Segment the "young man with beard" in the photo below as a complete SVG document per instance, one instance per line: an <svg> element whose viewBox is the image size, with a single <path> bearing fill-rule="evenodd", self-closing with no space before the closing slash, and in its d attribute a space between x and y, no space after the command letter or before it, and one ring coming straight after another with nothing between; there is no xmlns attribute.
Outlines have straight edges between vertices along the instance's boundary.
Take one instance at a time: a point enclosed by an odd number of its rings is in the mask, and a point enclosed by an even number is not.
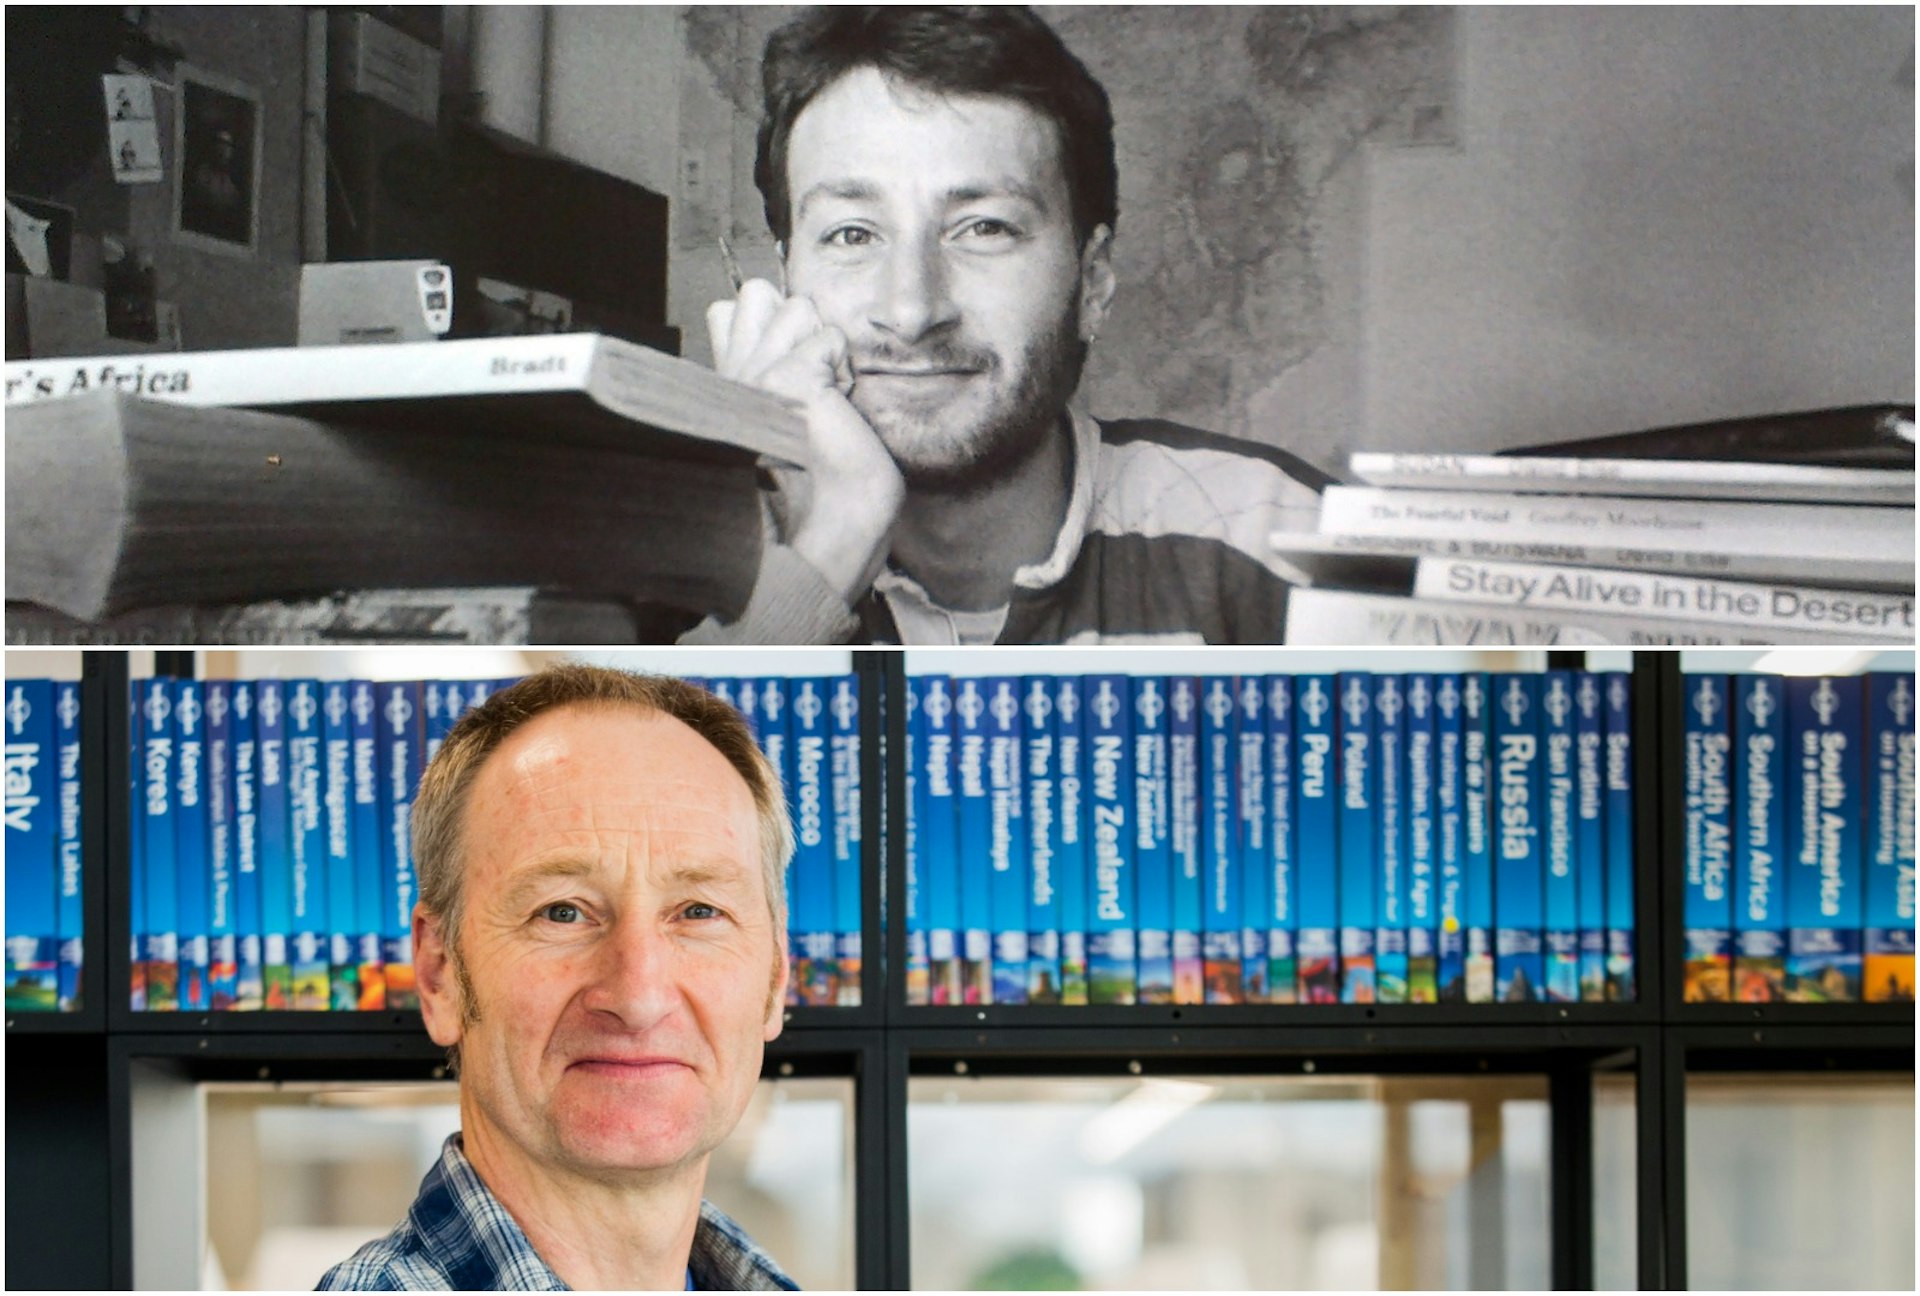
<svg viewBox="0 0 1920 1296"><path fill-rule="evenodd" d="M1311 522L1323 476L1285 452L1153 419L1097 421L1071 405L1087 353L1113 301L1117 188L1111 116L1105 92L1044 23L1026 9L882 7L815 10L776 32L767 45L756 177L783 262L785 290L757 279L708 312L718 370L793 398L806 410L812 467L779 502L781 543L769 547L749 609L733 624L701 623L684 643L869 641L913 643L1276 642L1283 628L1286 588L1266 549L1271 530Z"/></svg>

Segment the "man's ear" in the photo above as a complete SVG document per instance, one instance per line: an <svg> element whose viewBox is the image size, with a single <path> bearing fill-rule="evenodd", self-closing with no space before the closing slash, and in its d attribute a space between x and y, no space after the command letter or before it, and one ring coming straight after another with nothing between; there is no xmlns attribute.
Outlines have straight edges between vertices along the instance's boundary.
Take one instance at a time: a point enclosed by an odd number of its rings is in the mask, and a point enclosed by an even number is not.
<svg viewBox="0 0 1920 1296"><path fill-rule="evenodd" d="M1111 265L1112 231L1106 224L1095 227L1083 246L1080 255L1079 292L1079 338L1089 344L1095 340L1107 316L1116 288L1115 276Z"/></svg>
<svg viewBox="0 0 1920 1296"><path fill-rule="evenodd" d="M771 981L766 1019L763 1025L763 1040L770 1043L781 1034L784 1023L784 1015L789 979L789 962L786 943L783 934L776 938L775 964Z"/></svg>
<svg viewBox="0 0 1920 1296"><path fill-rule="evenodd" d="M416 982L423 1020L430 1038L443 1048L458 1044L462 1037L462 1019L459 984L452 971L451 954L444 939L440 919L417 903L412 916L412 936Z"/></svg>

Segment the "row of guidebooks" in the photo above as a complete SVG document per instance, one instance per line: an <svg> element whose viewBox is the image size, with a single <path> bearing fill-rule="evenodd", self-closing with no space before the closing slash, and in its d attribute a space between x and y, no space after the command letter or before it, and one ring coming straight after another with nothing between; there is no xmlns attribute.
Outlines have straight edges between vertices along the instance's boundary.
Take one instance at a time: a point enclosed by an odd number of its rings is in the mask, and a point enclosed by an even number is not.
<svg viewBox="0 0 1920 1296"><path fill-rule="evenodd" d="M410 846L411 805L422 771L460 715L512 681L208 680L156 677L133 681L130 723L132 1004L135 1010L379 1010L417 1007L409 924L416 897ZM743 711L788 792L797 845L789 876L790 1002L821 1006L859 1004L861 812L859 698L854 676L696 680ZM7 827L7 873L8 1008L69 1007L77 996L80 967L80 906L78 686L47 681L8 681Z"/></svg>
<svg viewBox="0 0 1920 1296"><path fill-rule="evenodd" d="M1685 684L1685 963L1682 997L1691 1002L1911 1002L1914 997L1915 861L1914 676L1876 672L1862 677L1784 679L1768 675L1692 675Z"/></svg>
<svg viewBox="0 0 1920 1296"><path fill-rule="evenodd" d="M1590 1002L1635 999L1633 731L1629 674L1552 670L1541 673L1350 673L1222 677L1094 675L967 678L926 675L908 679L907 993L910 1003L979 1004Z"/></svg>

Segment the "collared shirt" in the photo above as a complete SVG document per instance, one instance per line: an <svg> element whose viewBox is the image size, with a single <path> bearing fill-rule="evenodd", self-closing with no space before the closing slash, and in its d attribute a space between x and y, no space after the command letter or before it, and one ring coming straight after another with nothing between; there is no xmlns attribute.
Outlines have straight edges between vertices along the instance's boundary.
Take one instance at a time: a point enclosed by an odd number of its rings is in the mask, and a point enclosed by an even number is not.
<svg viewBox="0 0 1920 1296"><path fill-rule="evenodd" d="M464 1154L460 1133L448 1137L439 1160L428 1172L407 1215L388 1236L369 1243L325 1274L316 1290L569 1290L568 1286L537 1254L524 1232L482 1180ZM728 1217L703 1200L689 1260L689 1282L698 1290L797 1290L796 1284Z"/></svg>
<svg viewBox="0 0 1920 1296"><path fill-rule="evenodd" d="M1325 475L1286 451L1159 420L1123 420L1101 423L1075 409L1071 415L1074 450L1072 489L1061 527L1049 557L1016 570L1011 601L996 613L956 614L940 606L909 575L888 567L858 610L866 639L910 644L999 643L1278 643L1282 637L1289 570L1274 556L1268 539L1275 530L1315 528Z"/></svg>

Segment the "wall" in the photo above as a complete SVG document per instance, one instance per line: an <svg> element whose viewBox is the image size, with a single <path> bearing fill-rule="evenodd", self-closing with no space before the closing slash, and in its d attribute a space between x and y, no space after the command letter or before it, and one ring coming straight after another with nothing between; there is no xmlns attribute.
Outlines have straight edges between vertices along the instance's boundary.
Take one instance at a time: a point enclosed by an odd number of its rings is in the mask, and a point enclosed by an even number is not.
<svg viewBox="0 0 1920 1296"><path fill-rule="evenodd" d="M1365 304L1365 441L1384 448L1501 446L1748 413L1914 398L1914 20L1911 8L1466 9L1461 12L1460 153L1377 152L1369 160L1370 207Z"/></svg>

